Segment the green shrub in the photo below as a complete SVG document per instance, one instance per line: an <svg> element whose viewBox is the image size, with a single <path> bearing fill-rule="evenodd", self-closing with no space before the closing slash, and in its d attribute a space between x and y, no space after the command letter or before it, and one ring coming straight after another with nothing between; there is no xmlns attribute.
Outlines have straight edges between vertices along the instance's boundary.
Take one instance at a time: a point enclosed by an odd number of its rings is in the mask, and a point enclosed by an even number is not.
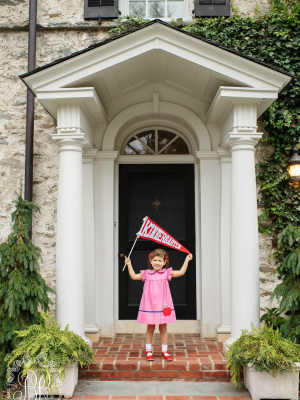
<svg viewBox="0 0 300 400"><path fill-rule="evenodd" d="M279 264L277 271L282 282L277 285L271 296L272 300L275 296L279 301L279 312L285 315L284 321L281 325L280 328L284 336L287 337L294 338L300 344L300 227L290 225L283 230L278 236L278 246L279 250L276 254L276 259Z"/></svg>
<svg viewBox="0 0 300 400"><path fill-rule="evenodd" d="M13 230L4 242L0 244L0 391L7 388L6 374L7 366L4 360L5 356L16 346L18 339L14 332L20 330L24 329L32 324L38 323L40 314L38 308L44 311L48 311L51 301L47 293L56 293L53 289L48 287L40 272L41 249L34 245L28 234L31 228L32 216L32 211L39 211L38 207L22 198L21 193L13 203L15 203L15 209L11 216L13 224Z"/></svg>
<svg viewBox="0 0 300 400"><path fill-rule="evenodd" d="M230 369L231 381L237 386L241 381L240 368L248 364L252 364L255 370L260 371L265 371L273 376L289 368L293 369L294 363L300 361L300 345L293 343L291 340L284 338L279 330L274 331L272 327L267 327L265 324L259 331L252 326L252 331L243 330L241 336L231 345L227 354L227 363L226 368Z"/></svg>
<svg viewBox="0 0 300 400"><path fill-rule="evenodd" d="M275 307L273 308L266 308L267 312L261 317L260 322L264 322L268 327L272 327L275 330L283 325L286 321L285 317L281 316L281 313L279 309Z"/></svg>

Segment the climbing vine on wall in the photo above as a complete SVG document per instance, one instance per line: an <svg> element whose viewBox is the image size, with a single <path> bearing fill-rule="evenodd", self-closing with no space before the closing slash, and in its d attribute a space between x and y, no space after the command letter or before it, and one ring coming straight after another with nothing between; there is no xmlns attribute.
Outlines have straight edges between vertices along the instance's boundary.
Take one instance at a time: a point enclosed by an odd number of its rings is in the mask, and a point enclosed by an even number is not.
<svg viewBox="0 0 300 400"><path fill-rule="evenodd" d="M216 18L198 18L191 24L180 27L185 31L217 43L221 45L268 63L295 75L294 80L281 92L277 101L260 117L268 134L261 139L261 144L272 146L271 155L265 157L257 165L257 177L260 187L260 201L263 205L263 212L259 219L259 228L262 233L273 233L277 234L289 224L300 226L300 188L289 187L287 168L287 162L291 155L291 149L295 144L300 149L300 5L299 0L271 0L271 11L267 14L259 14L259 9L256 9L256 17L239 17L238 9L234 9L234 15L227 19L222 17ZM141 19L128 18L125 24L111 30L109 34L117 34L136 27L148 21Z"/></svg>

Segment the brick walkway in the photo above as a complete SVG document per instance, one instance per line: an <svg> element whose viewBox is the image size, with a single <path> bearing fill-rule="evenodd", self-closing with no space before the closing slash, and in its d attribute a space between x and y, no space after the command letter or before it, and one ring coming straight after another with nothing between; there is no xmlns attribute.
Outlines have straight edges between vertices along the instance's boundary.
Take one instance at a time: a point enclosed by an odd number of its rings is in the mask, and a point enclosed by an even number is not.
<svg viewBox="0 0 300 400"><path fill-rule="evenodd" d="M153 380L164 381L178 380L191 381L215 381L230 382L229 372L225 368L226 362L222 353L223 343L212 340L203 340L198 334L169 334L169 341L168 350L174 357L174 362L165 362L161 357L161 347L159 334L155 334L153 342L154 361L150 362L146 361L144 356L145 352L145 334L139 334L131 335L129 334L118 334L115 338L111 339L107 338L100 338L99 342L93 344L93 349L95 353L95 357L98 364L92 364L89 369L83 369L79 371L79 378L84 379L101 380L105 381L114 380L149 381Z"/></svg>

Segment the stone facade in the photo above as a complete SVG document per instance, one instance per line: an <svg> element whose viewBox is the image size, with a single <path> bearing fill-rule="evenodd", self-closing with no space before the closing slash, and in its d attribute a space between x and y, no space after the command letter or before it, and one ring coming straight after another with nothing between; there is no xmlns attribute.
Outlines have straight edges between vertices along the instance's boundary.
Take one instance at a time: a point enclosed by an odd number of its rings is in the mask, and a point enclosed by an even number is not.
<svg viewBox="0 0 300 400"><path fill-rule="evenodd" d="M10 215L13 209L14 191L20 191L20 185L24 178L25 133L26 115L26 88L18 76L27 71L28 10L29 0L1 0L0 17L0 57L1 61L0 80L0 172L1 179L0 212L1 223L0 240L4 240L11 230ZM42 248L43 257L42 274L49 286L55 288L55 237L59 155L55 144L50 138L50 134L55 133L55 122L40 104L36 101L35 118L34 173L33 200L40 207L41 213L35 213L33 225L33 242ZM108 21L99 26L97 21L83 21L83 0L38 0L38 24L36 66L40 66L84 48L105 38L110 27L115 25L116 21ZM270 274L275 267L274 262L269 256L272 252L272 237L260 235L260 266L261 308L270 306L269 296L278 282L275 275ZM234 0L233 4L243 16L252 16L259 12L267 12L269 5L268 0ZM257 160L271 150L259 144L256 151Z"/></svg>

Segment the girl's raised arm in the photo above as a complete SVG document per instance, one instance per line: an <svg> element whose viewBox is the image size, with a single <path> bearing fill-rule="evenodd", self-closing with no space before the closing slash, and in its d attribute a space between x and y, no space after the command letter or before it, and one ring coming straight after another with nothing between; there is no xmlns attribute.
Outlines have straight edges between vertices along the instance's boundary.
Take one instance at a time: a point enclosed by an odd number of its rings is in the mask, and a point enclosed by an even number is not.
<svg viewBox="0 0 300 400"><path fill-rule="evenodd" d="M186 272L188 265L189 261L193 259L193 258L192 254L188 254L180 270L178 271L173 271L172 274L172 278L175 278L183 276Z"/></svg>
<svg viewBox="0 0 300 400"><path fill-rule="evenodd" d="M136 274L133 269L132 267L130 258L127 258L125 255L125 264L126 264L128 268L129 274L132 280L142 280L142 274L140 273Z"/></svg>

